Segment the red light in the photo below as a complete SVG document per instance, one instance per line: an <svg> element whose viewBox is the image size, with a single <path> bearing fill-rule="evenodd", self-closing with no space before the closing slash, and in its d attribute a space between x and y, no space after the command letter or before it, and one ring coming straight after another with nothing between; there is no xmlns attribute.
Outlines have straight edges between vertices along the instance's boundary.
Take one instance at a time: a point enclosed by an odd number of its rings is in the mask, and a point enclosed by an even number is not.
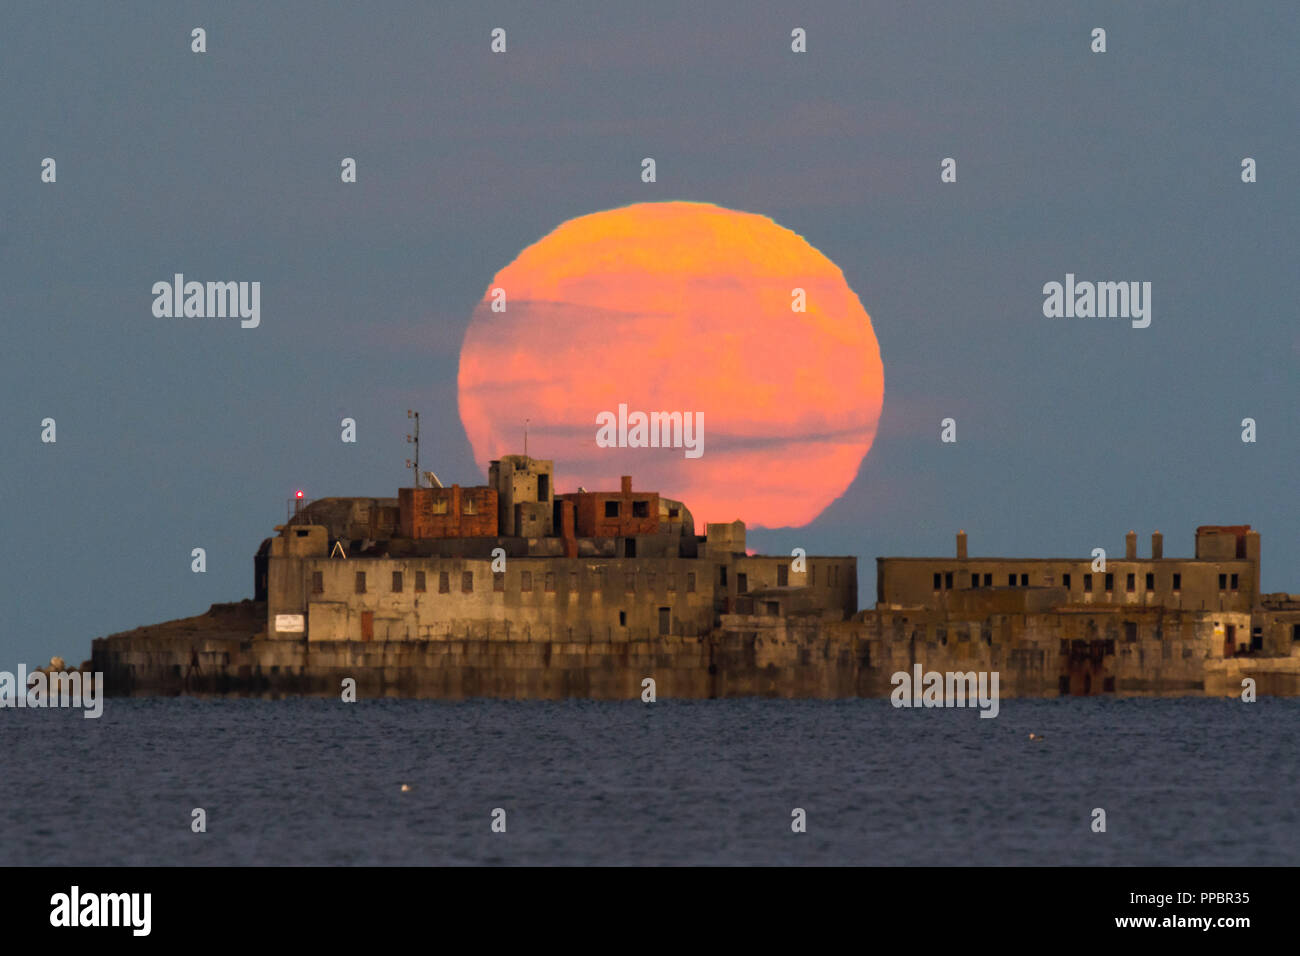
<svg viewBox="0 0 1300 956"><path fill-rule="evenodd" d="M302 490L298 490L295 496L300 499L304 497L304 494Z"/></svg>

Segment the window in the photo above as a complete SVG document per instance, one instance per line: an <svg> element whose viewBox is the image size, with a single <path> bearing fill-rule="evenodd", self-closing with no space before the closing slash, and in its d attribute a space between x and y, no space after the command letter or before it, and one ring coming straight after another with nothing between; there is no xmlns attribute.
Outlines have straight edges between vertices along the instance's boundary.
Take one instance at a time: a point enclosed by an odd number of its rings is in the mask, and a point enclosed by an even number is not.
<svg viewBox="0 0 1300 956"><path fill-rule="evenodd" d="M399 593L403 591L403 572L399 571L393 571L392 574L391 590L395 593Z"/></svg>
<svg viewBox="0 0 1300 956"><path fill-rule="evenodd" d="M1292 625L1292 638L1293 642L1300 642L1300 623L1296 623Z"/></svg>
<svg viewBox="0 0 1300 956"><path fill-rule="evenodd" d="M993 583L993 577L992 573L986 573L984 576L984 587L992 587Z"/></svg>
<svg viewBox="0 0 1300 956"><path fill-rule="evenodd" d="M788 584L789 566L783 563L777 566L777 586L780 587L787 586Z"/></svg>
<svg viewBox="0 0 1300 956"><path fill-rule="evenodd" d="M606 500L604 503L604 514L606 518L617 518L619 515L619 507L620 503L616 500Z"/></svg>
<svg viewBox="0 0 1300 956"><path fill-rule="evenodd" d="M619 611L619 626L621 627L626 626L626 611Z"/></svg>
<svg viewBox="0 0 1300 956"><path fill-rule="evenodd" d="M1136 622L1125 621L1124 624L1124 629L1125 641L1129 643L1136 642L1138 637L1137 630L1137 626Z"/></svg>
<svg viewBox="0 0 1300 956"><path fill-rule="evenodd" d="M1071 573L1064 573L1062 576L1063 587L1068 590L1071 588Z"/></svg>
<svg viewBox="0 0 1300 956"><path fill-rule="evenodd" d="M933 572L933 590L938 591L941 587L941 572Z"/></svg>
<svg viewBox="0 0 1300 956"><path fill-rule="evenodd" d="M679 508L675 507L670 507L668 513L670 519L677 519L679 516Z"/></svg>
<svg viewBox="0 0 1300 956"><path fill-rule="evenodd" d="M1104 583L1106 593L1109 593L1113 592L1114 586L1114 573L1106 573Z"/></svg>
<svg viewBox="0 0 1300 956"><path fill-rule="evenodd" d="M521 592L531 592L533 588L532 579L532 573L529 571L523 571L521 574Z"/></svg>
<svg viewBox="0 0 1300 956"><path fill-rule="evenodd" d="M1173 580L1172 589L1176 592L1181 590L1181 573L1173 573Z"/></svg>
<svg viewBox="0 0 1300 956"><path fill-rule="evenodd" d="M311 586L312 593L319 594L324 593L323 576L323 572L319 571L312 571Z"/></svg>
<svg viewBox="0 0 1300 956"><path fill-rule="evenodd" d="M1145 576L1145 586L1146 590L1151 591L1155 590L1154 574L1149 572Z"/></svg>
<svg viewBox="0 0 1300 956"><path fill-rule="evenodd" d="M1012 587L1016 586L1016 575L1013 573L1008 575L1008 585Z"/></svg>
<svg viewBox="0 0 1300 956"><path fill-rule="evenodd" d="M449 593L449 572L443 571L439 573L439 593Z"/></svg>
<svg viewBox="0 0 1300 956"><path fill-rule="evenodd" d="M1218 577L1218 588L1222 590L1226 589L1226 584L1227 578L1226 574L1220 574Z"/></svg>
<svg viewBox="0 0 1300 956"><path fill-rule="evenodd" d="M549 500L550 491L549 486L549 476L545 474L540 474L537 479L538 485L538 502L545 502Z"/></svg>
<svg viewBox="0 0 1300 956"><path fill-rule="evenodd" d="M1027 574L1021 574L1020 579L1020 585L1023 587L1028 587L1029 583L1029 579Z"/></svg>
<svg viewBox="0 0 1300 956"><path fill-rule="evenodd" d="M462 574L462 592L468 593L473 591L473 572L469 571L464 571Z"/></svg>
<svg viewBox="0 0 1300 956"><path fill-rule="evenodd" d="M953 572L946 572L944 578L944 585L945 589L952 589L953 585Z"/></svg>
<svg viewBox="0 0 1300 956"><path fill-rule="evenodd" d="M659 635L669 635L671 626L670 611L670 607L658 607L658 631Z"/></svg>
<svg viewBox="0 0 1300 956"><path fill-rule="evenodd" d="M625 574L625 593L634 593L636 590L636 572L629 572Z"/></svg>
<svg viewBox="0 0 1300 956"><path fill-rule="evenodd" d="M980 577L979 573L972 572L970 575L970 588L979 588Z"/></svg>
<svg viewBox="0 0 1300 956"><path fill-rule="evenodd" d="M1084 574L1083 579L1083 590L1088 593L1091 593L1093 589L1093 580L1091 574Z"/></svg>
<svg viewBox="0 0 1300 956"><path fill-rule="evenodd" d="M366 593L366 572L355 572L355 593L360 594Z"/></svg>
<svg viewBox="0 0 1300 956"><path fill-rule="evenodd" d="M719 582L720 586L725 588L727 585L727 570L725 566L719 566Z"/></svg>
<svg viewBox="0 0 1300 956"><path fill-rule="evenodd" d="M1239 584L1239 575L1235 573L1231 575L1230 584L1231 589L1234 591L1238 590Z"/></svg>
<svg viewBox="0 0 1300 956"><path fill-rule="evenodd" d="M462 515L475 515L478 513L476 503L472 498L467 498L462 500Z"/></svg>
<svg viewBox="0 0 1300 956"><path fill-rule="evenodd" d="M1135 591L1135 573L1128 573L1126 576L1126 593L1132 593Z"/></svg>
<svg viewBox="0 0 1300 956"><path fill-rule="evenodd" d="M437 515L444 515L448 513L448 501L444 498L436 499L432 502L432 514Z"/></svg>
<svg viewBox="0 0 1300 956"><path fill-rule="evenodd" d="M738 593L747 593L748 588L747 585L747 573L738 573L736 577L737 579L737 589Z"/></svg>
<svg viewBox="0 0 1300 956"><path fill-rule="evenodd" d="M634 518L649 518L649 502L643 500L632 502L632 510Z"/></svg>
<svg viewBox="0 0 1300 956"><path fill-rule="evenodd" d="M415 592L425 592L426 588L426 573L423 571L417 571L415 574Z"/></svg>
<svg viewBox="0 0 1300 956"><path fill-rule="evenodd" d="M549 593L554 593L556 589L556 577L554 572L547 572L545 580L545 590Z"/></svg>
<svg viewBox="0 0 1300 956"><path fill-rule="evenodd" d="M687 572L687 592L692 593L696 591L696 576L694 572Z"/></svg>
<svg viewBox="0 0 1300 956"><path fill-rule="evenodd" d="M505 572L493 572L493 588L494 592L505 592Z"/></svg>

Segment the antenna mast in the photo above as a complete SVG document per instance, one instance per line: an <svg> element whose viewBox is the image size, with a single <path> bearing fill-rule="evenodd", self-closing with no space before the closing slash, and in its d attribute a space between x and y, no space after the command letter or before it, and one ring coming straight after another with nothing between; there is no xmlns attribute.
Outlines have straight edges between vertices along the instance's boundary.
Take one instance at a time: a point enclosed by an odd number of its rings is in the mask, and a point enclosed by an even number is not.
<svg viewBox="0 0 1300 956"><path fill-rule="evenodd" d="M419 413L408 409L407 412L408 419L413 419L414 423L414 435L408 434L406 437L406 442L414 444L414 463L408 458L405 465L409 468L413 467L415 474L415 487L420 487L419 455Z"/></svg>

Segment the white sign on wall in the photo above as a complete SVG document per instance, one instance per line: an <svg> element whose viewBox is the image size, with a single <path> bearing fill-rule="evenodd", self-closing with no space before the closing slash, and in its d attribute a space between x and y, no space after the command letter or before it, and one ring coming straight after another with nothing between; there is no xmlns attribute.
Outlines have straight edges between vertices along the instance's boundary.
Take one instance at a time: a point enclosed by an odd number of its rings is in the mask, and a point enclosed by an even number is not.
<svg viewBox="0 0 1300 956"><path fill-rule="evenodd" d="M296 632L300 633L305 631L305 619L303 614L277 614L275 617L275 630L278 632Z"/></svg>

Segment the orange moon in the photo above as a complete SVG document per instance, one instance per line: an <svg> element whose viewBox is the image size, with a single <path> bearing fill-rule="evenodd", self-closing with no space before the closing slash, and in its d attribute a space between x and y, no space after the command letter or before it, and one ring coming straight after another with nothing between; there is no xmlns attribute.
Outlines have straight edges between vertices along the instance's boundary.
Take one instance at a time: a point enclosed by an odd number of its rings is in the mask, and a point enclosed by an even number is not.
<svg viewBox="0 0 1300 956"><path fill-rule="evenodd" d="M461 351L458 385L461 418L478 464L522 451L526 418L530 456L555 460L556 492L618 490L620 475L633 475L633 487L684 501L702 534L704 522L743 520L751 527L803 526L848 488L874 441L884 396L883 366L870 317L836 265L799 235L760 215L694 202L641 203L573 218L525 249L493 278L474 312ZM602 447L597 443L598 415L619 413L620 403L631 413L671 411L702 415L701 455L689 458L682 447Z"/></svg>

